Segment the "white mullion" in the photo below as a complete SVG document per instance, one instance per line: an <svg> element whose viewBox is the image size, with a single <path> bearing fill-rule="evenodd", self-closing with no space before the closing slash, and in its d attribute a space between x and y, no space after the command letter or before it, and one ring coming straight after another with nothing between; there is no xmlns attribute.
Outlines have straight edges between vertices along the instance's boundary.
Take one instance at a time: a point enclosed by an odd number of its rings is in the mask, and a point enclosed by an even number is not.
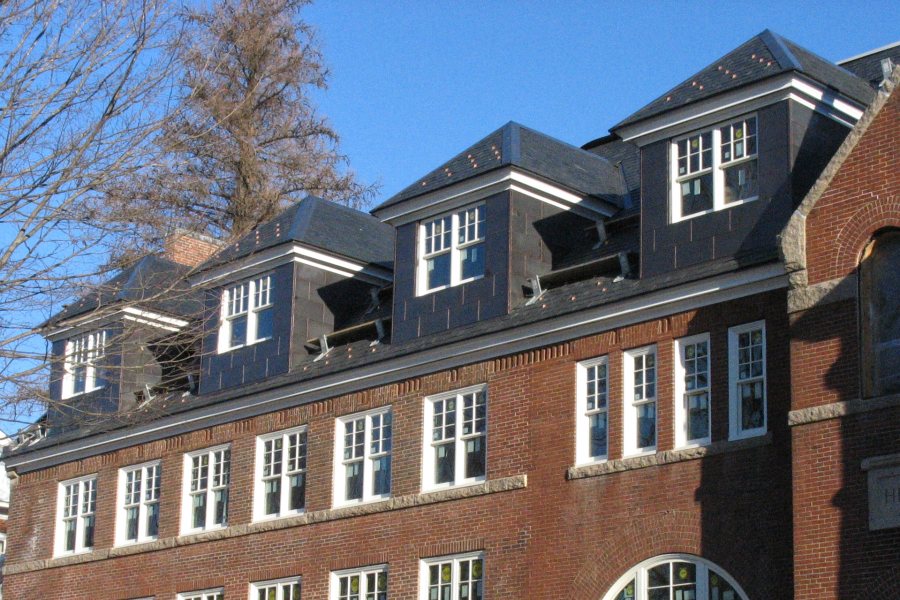
<svg viewBox="0 0 900 600"><path fill-rule="evenodd" d="M458 240L459 222L459 212L454 212L451 216L451 236L450 255L451 268L450 285L453 286L459 283L461 279L461 273L459 244Z"/></svg>
<svg viewBox="0 0 900 600"><path fill-rule="evenodd" d="M252 279L246 284L248 293L247 298L247 329L245 343L249 345L257 340L257 317L255 309L256 280Z"/></svg>
<svg viewBox="0 0 900 600"><path fill-rule="evenodd" d="M288 475L290 459L290 435L287 433L281 433L282 445L282 457L280 475L280 506L279 515L291 512L289 507L290 495L290 475Z"/></svg>
<svg viewBox="0 0 900 600"><path fill-rule="evenodd" d="M713 193L713 206L714 210L720 210L725 207L724 194L725 177L721 159L721 131L722 125L713 128L711 137L712 143Z"/></svg>

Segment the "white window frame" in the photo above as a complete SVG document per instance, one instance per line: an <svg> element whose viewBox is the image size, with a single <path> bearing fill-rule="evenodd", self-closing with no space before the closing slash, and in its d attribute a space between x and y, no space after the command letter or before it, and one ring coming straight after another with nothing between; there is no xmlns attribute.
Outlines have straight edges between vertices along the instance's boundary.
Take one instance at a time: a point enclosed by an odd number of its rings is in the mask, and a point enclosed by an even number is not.
<svg viewBox="0 0 900 600"><path fill-rule="evenodd" d="M222 292L220 312L220 323L218 337L218 353L222 353L267 340L272 337L259 337L258 322L259 313L274 306L272 295L273 288L272 275L268 274L259 277L226 287ZM247 317L246 336L243 343L231 345L232 321L243 316ZM236 291L240 292L239 300L235 304Z"/></svg>
<svg viewBox="0 0 900 600"><path fill-rule="evenodd" d="M378 501L390 498L391 491L377 495L374 491L374 466L377 461L387 456L391 464L391 480L388 487L392 487L393 465L392 447L393 443L393 415L391 406L388 406L340 417L335 420L335 437L333 506L338 507ZM363 442L363 454L345 460L346 424L364 421ZM346 499L346 465L361 461L363 466L363 487L361 499ZM387 449L385 449L384 424L385 415L389 418L390 435ZM374 417L380 417L379 440L373 443L374 425ZM377 448L372 444L377 444Z"/></svg>
<svg viewBox="0 0 900 600"><path fill-rule="evenodd" d="M729 359L729 439L742 439L762 435L767 432L768 418L767 348L765 319L729 328L728 333ZM739 350L738 346L740 334L749 332L760 328L762 332L762 375L739 380ZM739 385L749 381L762 381L763 417L761 427L743 430L741 426L741 414L742 408L739 390Z"/></svg>
<svg viewBox="0 0 900 600"><path fill-rule="evenodd" d="M623 456L638 456L656 453L659 441L659 357L656 344L625 351L623 355L623 407ZM652 398L646 397L639 401L634 400L635 377L634 366L634 357L653 355L654 359L654 394ZM654 420L656 429L654 437L655 442L652 446L642 447L637 447L637 429L638 407L654 404L655 412ZM647 385L645 380L642 385Z"/></svg>
<svg viewBox="0 0 900 600"><path fill-rule="evenodd" d="M733 600L747 600L747 595L734 578L718 565L698 556L686 554L665 554L648 559L631 568L616 581L607 593L603 596L603 600L616 600L623 587L633 580L635 581L635 592L634 596L636 600L645 600L648 584L648 571L658 565L675 561L688 562L695 565L697 587L696 599L708 600L708 579L709 571L713 570L716 575L720 576L737 592L738 597Z"/></svg>
<svg viewBox="0 0 900 600"><path fill-rule="evenodd" d="M254 582L249 585L249 600L258 600L260 591L264 591L268 588L272 587L276 588L276 600L300 600L302 595L302 577L296 576L273 580L258 582ZM291 589L295 584L297 587L297 594L285 594L285 588Z"/></svg>
<svg viewBox="0 0 900 600"><path fill-rule="evenodd" d="M384 573L386 578L389 576L388 564L381 564L331 572L329 600L342 600L340 593L340 580L344 577L351 577L355 575L359 576L360 584L360 588L358 594L359 600L366 600L369 592L368 587L367 576L371 574L376 576L376 586L378 574ZM390 581L386 580L386 597L389 597L390 591Z"/></svg>
<svg viewBox="0 0 900 600"><path fill-rule="evenodd" d="M674 399L675 415L675 447L680 448L689 448L707 445L711 442L712 428L712 396L711 392L712 370L712 351L709 333L704 333L675 340L675 370L674 385L675 395ZM695 346L702 343L706 344L707 378L706 387L696 387L688 392L687 388L687 362L686 351L689 346ZM700 438L688 438L688 425L689 411L688 407L689 395L697 395L705 392L707 399L707 436Z"/></svg>
<svg viewBox="0 0 900 600"><path fill-rule="evenodd" d="M483 278L485 273L471 277L463 279L461 268L461 251L471 246L486 243L486 225L487 219L485 202L481 202L469 205L420 221L417 227L417 295L421 296ZM450 282L446 285L428 288L427 260L445 253L450 253ZM443 246L438 250L427 252L428 226L437 221L441 221L450 218L450 232L451 242L449 247ZM462 223L461 217L465 218L468 211L473 210L480 210L484 218L482 221L476 221L476 235L471 239L467 239L461 243L458 238L461 232L467 234L466 223Z"/></svg>
<svg viewBox="0 0 900 600"><path fill-rule="evenodd" d="M155 503L159 509L157 524L158 530L161 520L161 492L162 482L161 461L157 460L121 468L118 473L118 486L116 512L116 541L115 545L120 546L138 544L158 539L159 535L148 535L148 526L149 507ZM133 503L126 504L126 489L127 473L140 470L141 476L141 483L139 500L137 504L138 510L138 524L137 539L133 540L127 539L127 508L133 505ZM147 488L148 472L155 467L159 470L160 485L155 498L147 499Z"/></svg>
<svg viewBox="0 0 900 600"><path fill-rule="evenodd" d="M93 545L85 545L85 536L88 517L92 517L94 522L94 542L96 542L96 514L97 488L98 478L96 473L60 482L58 486L56 526L56 531L54 545L54 556L60 556L78 554L93 551ZM67 496L65 489L70 486L77 486L75 514L67 517L65 513ZM66 549L66 523L69 519L75 521L75 537L74 548L70 550ZM5 551L5 535L4 537L4 553ZM89 499L86 494L92 495Z"/></svg>
<svg viewBox="0 0 900 600"><path fill-rule="evenodd" d="M673 223L697 217L757 200L758 195L725 203L725 169L759 158L759 119L756 113L748 114L673 138L670 143L669 157L670 173L669 181L670 213L670 221ZM753 154L745 155L738 159L733 158L726 161L721 158L722 140L721 129L751 120L756 120L756 149ZM694 178L708 172L712 173L713 203L712 208L687 215L682 215L680 185L682 181ZM679 176L678 171L678 143L707 133L711 134L712 161L710 166ZM733 144L733 138L728 144Z"/></svg>
<svg viewBox="0 0 900 600"><path fill-rule="evenodd" d="M182 488L181 533L186 534L212 530L227 527L229 517L231 466L231 448L229 444L225 444L184 454ZM206 488L201 492L192 489L194 471L193 462L195 458L202 460L203 456L207 458L206 473ZM200 494L204 494L206 503L205 525L200 527L193 527L193 497ZM224 490L226 495L224 523L214 524L216 511L216 492ZM228 467L224 470L219 469L223 461Z"/></svg>
<svg viewBox="0 0 900 600"><path fill-rule="evenodd" d="M487 385L481 384L446 393L437 394L424 399L424 406L422 492L477 484L486 480L489 457L488 443L489 403ZM436 402L443 401L456 397L455 418L454 451L454 480L449 482L436 483L435 461L438 444L433 440L434 408ZM463 435L464 396L478 393L483 394L485 406L484 431ZM480 476L464 477L466 442L479 437L483 438L485 458L484 463L485 474Z"/></svg>
<svg viewBox="0 0 900 600"><path fill-rule="evenodd" d="M88 393L104 387L102 379L97 376L97 362L105 356L105 349L107 334L106 330L101 330L83 334L69 339L65 343L62 388L62 398L66 399ZM75 372L80 365L85 369L85 379L84 390L75 391Z"/></svg>
<svg viewBox="0 0 900 600"><path fill-rule="evenodd" d="M599 357L584 361L578 363L576 375L577 394L576 421L576 455L575 460L577 465L591 464L606 461L609 454L609 363L608 355ZM591 443L591 419L596 415L606 415L606 423L607 439L606 450L602 455L592 456L590 451ZM593 408L588 405L590 398L588 387L588 378L591 368L605 367L606 375L603 379L603 390L595 389ZM600 397L605 398L604 406L598 406Z"/></svg>
<svg viewBox="0 0 900 600"><path fill-rule="evenodd" d="M224 588L214 588L210 589L181 593L177 594L177 600L224 600L225 597Z"/></svg>
<svg viewBox="0 0 900 600"><path fill-rule="evenodd" d="M484 568L485 561L483 552L472 552L468 553L436 557L420 560L419 595L420 600L429 600L430 574L430 567L437 564L448 563L452 563L451 586L451 593L450 597L454 599L459 597L460 575L460 564L465 561L480 560L482 572L479 579L482 583L482 598L484 595L484 583L485 579ZM470 597L473 597L470 592Z"/></svg>
<svg viewBox="0 0 900 600"><path fill-rule="evenodd" d="M288 429L257 436L254 479L253 516L254 522L282 518L304 513L306 509L306 488L308 484L308 428L306 424ZM278 475L264 476L266 442L272 441L282 439L282 455L280 471ZM265 514L265 481L276 478L280 479L279 513ZM304 481L304 498L303 507L294 510L288 509L291 489L290 484L291 477L303 475ZM295 435L299 436L297 445L298 451L297 456L292 457L290 450L290 438Z"/></svg>

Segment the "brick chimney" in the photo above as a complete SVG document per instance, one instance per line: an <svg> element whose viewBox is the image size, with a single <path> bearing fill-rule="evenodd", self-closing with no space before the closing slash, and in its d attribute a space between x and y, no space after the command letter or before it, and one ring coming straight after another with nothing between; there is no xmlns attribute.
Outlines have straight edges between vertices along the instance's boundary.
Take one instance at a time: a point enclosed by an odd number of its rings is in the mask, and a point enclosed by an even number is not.
<svg viewBox="0 0 900 600"><path fill-rule="evenodd" d="M165 257L177 263L191 267L196 267L216 253L221 249L222 243L212 237L182 229L178 229L167 237L165 241Z"/></svg>

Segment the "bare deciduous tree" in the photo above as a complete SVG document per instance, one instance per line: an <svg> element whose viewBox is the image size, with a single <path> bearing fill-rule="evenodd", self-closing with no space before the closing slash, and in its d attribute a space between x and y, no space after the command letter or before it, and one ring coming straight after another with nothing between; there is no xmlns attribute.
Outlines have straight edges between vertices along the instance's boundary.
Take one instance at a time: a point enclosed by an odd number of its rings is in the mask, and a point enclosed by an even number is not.
<svg viewBox="0 0 900 600"><path fill-rule="evenodd" d="M60 302L79 294L104 262L110 236L118 235L97 209L97 191L140 167L159 120L154 108L169 76L165 53L160 52L161 40L170 36L166 0L6 0L0 4L0 237L0 407L4 420L26 421L33 417L28 401L46 401L45 344L33 333L35 326L60 307Z"/></svg>
<svg viewBox="0 0 900 600"><path fill-rule="evenodd" d="M121 181L110 189L110 206L133 222L144 238L157 243L173 224L222 238L238 236L272 217L288 203L310 193L330 199L360 204L371 191L346 171L346 160L337 150L338 135L316 111L309 96L310 90L325 88L327 72L312 28L300 19L300 11L310 0L223 0L207 10L197 10L186 13L186 34L177 56L183 70L182 95L167 120L163 132L156 141L160 161L137 176Z"/></svg>

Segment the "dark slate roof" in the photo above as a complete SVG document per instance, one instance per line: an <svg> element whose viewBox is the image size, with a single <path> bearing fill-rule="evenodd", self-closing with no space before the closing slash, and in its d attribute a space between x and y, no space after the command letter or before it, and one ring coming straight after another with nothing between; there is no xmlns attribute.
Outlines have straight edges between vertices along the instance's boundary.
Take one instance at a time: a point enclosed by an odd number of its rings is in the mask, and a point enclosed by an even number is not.
<svg viewBox="0 0 900 600"><path fill-rule="evenodd" d="M848 71L824 59L767 29L681 83L616 125L614 130L682 106L783 73L793 71L799 72L864 104L871 102L874 97L874 92L867 82Z"/></svg>
<svg viewBox="0 0 900 600"><path fill-rule="evenodd" d="M840 66L867 81L873 86L877 86L881 83L883 76L881 65L881 61L886 58L890 58L894 65L900 65L900 41L886 47L870 52L866 54L842 61L838 63Z"/></svg>
<svg viewBox="0 0 900 600"><path fill-rule="evenodd" d="M195 317L201 313L202 305L199 292L190 290L186 278L190 268L156 255L147 255L111 279L98 286L90 292L51 317L43 326L47 328L98 309L120 304L139 304L141 308L159 311L170 315L188 318Z"/></svg>
<svg viewBox="0 0 900 600"><path fill-rule="evenodd" d="M620 174L608 160L514 122L509 122L372 210L375 215L381 210L409 199L504 166L515 166L581 193L601 198L619 207L623 206L623 197L628 191Z"/></svg>
<svg viewBox="0 0 900 600"><path fill-rule="evenodd" d="M766 249L734 257L729 257L643 279L623 279L616 282L614 277L596 277L571 283L546 291L536 303L518 305L507 315L419 338L400 344L378 344L373 346L369 340L362 340L335 348L323 359L302 363L296 370L255 383L200 396L170 395L146 407L145 411L139 414L119 415L101 423L90 424L76 431L66 432L13 451L10 455L19 455L58 444L201 407L220 403L266 390L352 369L436 347L600 306L718 275L777 261L777 249Z"/></svg>
<svg viewBox="0 0 900 600"><path fill-rule="evenodd" d="M635 144L621 140L618 136L612 134L585 144L583 149L603 157L609 161L619 169L623 176L630 196L630 206L638 205L640 201L640 150Z"/></svg>
<svg viewBox="0 0 900 600"><path fill-rule="evenodd" d="M287 242L298 242L365 263L390 268L393 262L394 244L394 229L368 214L340 204L310 195L286 209L272 220L262 224L248 234L226 247L199 267L200 271L228 263L268 248Z"/></svg>

